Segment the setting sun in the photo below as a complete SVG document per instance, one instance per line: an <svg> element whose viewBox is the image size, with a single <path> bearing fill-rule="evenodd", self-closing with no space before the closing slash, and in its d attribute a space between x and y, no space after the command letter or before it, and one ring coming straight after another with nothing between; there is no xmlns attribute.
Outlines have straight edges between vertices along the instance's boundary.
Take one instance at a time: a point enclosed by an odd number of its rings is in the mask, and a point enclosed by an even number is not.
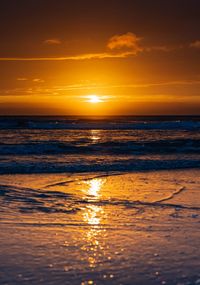
<svg viewBox="0 0 200 285"><path fill-rule="evenodd" d="M99 103L103 101L98 97L100 96L95 95L91 95L87 97L89 98L88 102L91 103Z"/></svg>

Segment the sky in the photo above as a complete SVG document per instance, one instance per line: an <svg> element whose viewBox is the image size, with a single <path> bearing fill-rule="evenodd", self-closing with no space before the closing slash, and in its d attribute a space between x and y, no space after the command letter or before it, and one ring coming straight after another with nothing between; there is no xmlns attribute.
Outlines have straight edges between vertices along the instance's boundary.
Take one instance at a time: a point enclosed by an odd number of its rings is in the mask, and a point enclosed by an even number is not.
<svg viewBox="0 0 200 285"><path fill-rule="evenodd" d="M0 115L186 115L200 115L200 0L66 0L0 0Z"/></svg>

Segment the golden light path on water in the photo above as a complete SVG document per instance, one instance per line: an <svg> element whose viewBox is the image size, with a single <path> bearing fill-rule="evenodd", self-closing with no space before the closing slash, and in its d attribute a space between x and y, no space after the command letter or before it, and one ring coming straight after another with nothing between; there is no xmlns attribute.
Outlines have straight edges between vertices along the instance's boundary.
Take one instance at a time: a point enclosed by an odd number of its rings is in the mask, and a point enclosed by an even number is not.
<svg viewBox="0 0 200 285"><path fill-rule="evenodd" d="M100 140L101 136L101 131L99 130L90 130L90 137L91 141L95 143Z"/></svg>
<svg viewBox="0 0 200 285"><path fill-rule="evenodd" d="M94 196L92 197L97 200L98 199L99 199L101 195L100 191L102 184L103 184L102 179L92 179L94 180L90 180L88 183L89 187L88 191L88 195Z"/></svg>
<svg viewBox="0 0 200 285"><path fill-rule="evenodd" d="M84 234L85 243L81 250L87 251L87 258L89 266L92 270L95 268L100 260L105 257L106 251L106 245L103 239L105 237L106 231L102 225L102 219L106 219L106 215L102 206L96 205L88 205L83 214L83 220L88 226ZM101 196L101 188L104 183L102 179L98 178L99 179L93 179L85 182L86 189L82 189L84 193L90 201L98 201Z"/></svg>

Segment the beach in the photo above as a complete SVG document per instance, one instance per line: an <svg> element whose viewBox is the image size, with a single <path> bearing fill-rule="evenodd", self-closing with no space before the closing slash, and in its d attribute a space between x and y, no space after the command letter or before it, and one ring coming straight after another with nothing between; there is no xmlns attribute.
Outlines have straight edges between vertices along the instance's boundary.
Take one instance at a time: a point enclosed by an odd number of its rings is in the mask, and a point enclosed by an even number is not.
<svg viewBox="0 0 200 285"><path fill-rule="evenodd" d="M0 200L0 285L200 285L200 28L200 0L28 0L0 0Z"/></svg>
<svg viewBox="0 0 200 285"><path fill-rule="evenodd" d="M199 240L200 206L199 198L200 172L197 168L181 170L147 171L120 173L114 172L110 174L105 173L57 174L20 174L10 175L4 174L0 175L1 187L1 214L0 249L1 255L0 276L1 284L134 284L138 285L149 284L200 284Z"/></svg>

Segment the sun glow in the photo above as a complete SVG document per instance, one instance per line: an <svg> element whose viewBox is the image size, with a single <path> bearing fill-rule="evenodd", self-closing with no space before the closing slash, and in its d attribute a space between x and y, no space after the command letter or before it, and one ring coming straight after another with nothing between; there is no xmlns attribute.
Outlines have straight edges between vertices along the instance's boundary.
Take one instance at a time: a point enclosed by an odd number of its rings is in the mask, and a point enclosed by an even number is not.
<svg viewBox="0 0 200 285"><path fill-rule="evenodd" d="M89 95L88 97L88 101L89 103L93 103L93 104L102 102L102 100L98 97L100 96L94 95Z"/></svg>

